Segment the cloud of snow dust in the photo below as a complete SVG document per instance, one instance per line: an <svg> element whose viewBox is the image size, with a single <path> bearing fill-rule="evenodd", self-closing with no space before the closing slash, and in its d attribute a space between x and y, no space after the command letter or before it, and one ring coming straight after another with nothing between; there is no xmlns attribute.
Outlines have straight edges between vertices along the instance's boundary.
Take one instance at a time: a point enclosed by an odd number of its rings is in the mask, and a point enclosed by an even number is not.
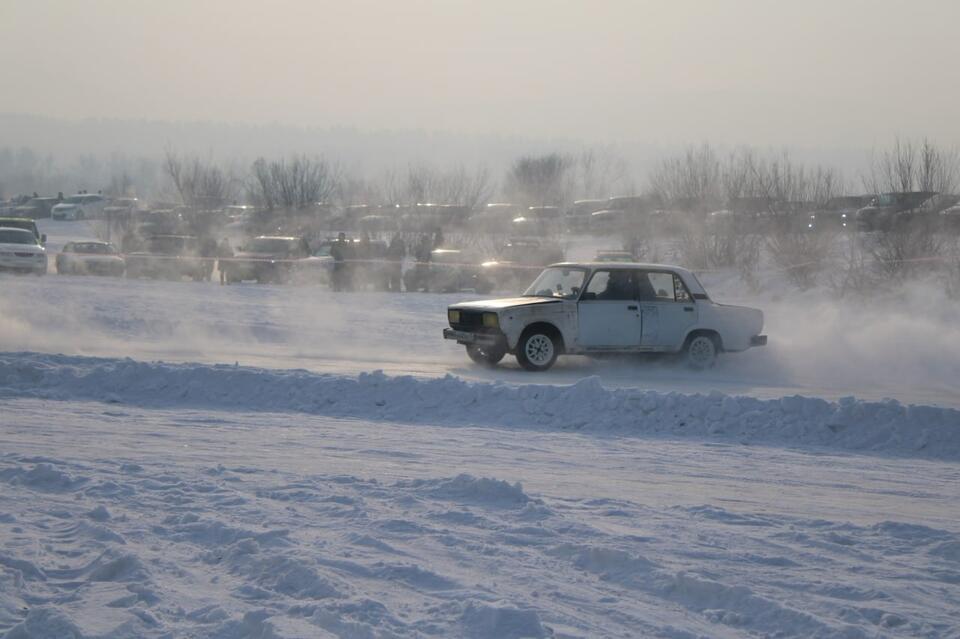
<svg viewBox="0 0 960 639"><path fill-rule="evenodd" d="M430 294L334 293L325 286L289 286L231 285L86 277L0 277L0 351L28 351L171 361L189 361L303 369L346 374L382 369L390 373L454 374L515 383L567 384L596 374L604 385L701 392L717 389L729 394L855 396L866 399L897 398L907 402L960 404L954 381L960 376L960 300L951 297L941 280L914 281L841 299L825 286L801 292L769 275L758 293L752 293L734 273L705 275L702 280L715 301L755 306L764 310L769 346L723 357L712 371L693 372L674 362L566 359L550 372L534 375L520 371L510 356L495 370L471 364L461 349L441 339L447 304L474 296L470 293L443 295Z"/></svg>

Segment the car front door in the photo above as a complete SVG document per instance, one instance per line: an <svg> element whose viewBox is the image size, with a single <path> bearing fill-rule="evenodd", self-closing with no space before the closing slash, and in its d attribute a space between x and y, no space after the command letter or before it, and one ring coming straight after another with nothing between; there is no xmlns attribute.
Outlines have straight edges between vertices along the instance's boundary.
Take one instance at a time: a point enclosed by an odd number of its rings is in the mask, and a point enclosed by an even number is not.
<svg viewBox="0 0 960 639"><path fill-rule="evenodd" d="M625 269L602 269L594 272L578 303L578 342L583 349L609 349L635 348L640 346L642 322L637 296L636 271Z"/></svg>
<svg viewBox="0 0 960 639"><path fill-rule="evenodd" d="M667 350L677 350L682 347L687 333L698 321L698 310L694 301L679 276L669 271L647 271L641 273L638 279L638 293L641 304L643 319L642 345Z"/></svg>

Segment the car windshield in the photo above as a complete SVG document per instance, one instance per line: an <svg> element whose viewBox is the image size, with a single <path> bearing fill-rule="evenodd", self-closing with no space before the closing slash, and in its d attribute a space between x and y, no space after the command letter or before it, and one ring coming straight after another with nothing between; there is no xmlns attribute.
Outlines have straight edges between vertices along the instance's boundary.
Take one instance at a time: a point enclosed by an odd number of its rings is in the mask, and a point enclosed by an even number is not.
<svg viewBox="0 0 960 639"><path fill-rule="evenodd" d="M14 219L0 219L0 227L28 230L35 235L38 235L35 231L36 227L34 220Z"/></svg>
<svg viewBox="0 0 960 639"><path fill-rule="evenodd" d="M36 238L32 232L25 230L7 228L9 229L0 229L0 244L15 244L36 245L37 241Z"/></svg>
<svg viewBox="0 0 960 639"><path fill-rule="evenodd" d="M277 254L287 254L295 251L298 241L294 239L278 238L256 238L249 243L248 250L251 252Z"/></svg>
<svg viewBox="0 0 960 639"><path fill-rule="evenodd" d="M96 242L92 243L78 243L73 245L73 252L84 254L105 255L117 253L113 245Z"/></svg>
<svg viewBox="0 0 960 639"><path fill-rule="evenodd" d="M574 299L579 295L585 278L586 270L578 268L558 267L552 267L544 270L525 292L523 296L546 297L553 297L565 299Z"/></svg>

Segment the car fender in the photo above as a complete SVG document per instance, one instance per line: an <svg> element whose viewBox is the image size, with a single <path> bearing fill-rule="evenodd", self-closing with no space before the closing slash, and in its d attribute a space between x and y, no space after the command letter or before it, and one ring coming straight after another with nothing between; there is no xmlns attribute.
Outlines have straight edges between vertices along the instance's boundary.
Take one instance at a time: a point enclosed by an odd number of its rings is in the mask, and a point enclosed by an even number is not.
<svg viewBox="0 0 960 639"><path fill-rule="evenodd" d="M523 333L529 326L539 323L549 324L557 329L565 344L573 344L576 336L576 304L564 301L551 304L540 304L507 308L500 312L499 317L501 330L506 337L509 350L514 352Z"/></svg>
<svg viewBox="0 0 960 639"><path fill-rule="evenodd" d="M720 304L711 302L704 304L700 304L698 321L696 326L691 328L687 335L697 330L709 330L715 332L720 336L723 351L733 352L745 350L750 347L752 337L761 333L763 328L763 313L758 309L748 307Z"/></svg>

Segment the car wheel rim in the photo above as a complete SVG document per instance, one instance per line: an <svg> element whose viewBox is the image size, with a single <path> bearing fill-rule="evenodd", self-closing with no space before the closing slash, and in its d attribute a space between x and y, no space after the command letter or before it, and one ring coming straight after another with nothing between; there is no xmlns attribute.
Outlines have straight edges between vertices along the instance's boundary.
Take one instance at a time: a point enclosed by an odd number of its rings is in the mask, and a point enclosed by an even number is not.
<svg viewBox="0 0 960 639"><path fill-rule="evenodd" d="M691 361L697 364L706 364L713 360L715 355L715 348L713 342L709 338L700 336L694 339L691 343L689 350L689 354Z"/></svg>
<svg viewBox="0 0 960 639"><path fill-rule="evenodd" d="M552 359L554 350L553 343L550 338L541 334L533 336L527 340L524 351L528 360L532 363L538 366L542 366L548 363Z"/></svg>

